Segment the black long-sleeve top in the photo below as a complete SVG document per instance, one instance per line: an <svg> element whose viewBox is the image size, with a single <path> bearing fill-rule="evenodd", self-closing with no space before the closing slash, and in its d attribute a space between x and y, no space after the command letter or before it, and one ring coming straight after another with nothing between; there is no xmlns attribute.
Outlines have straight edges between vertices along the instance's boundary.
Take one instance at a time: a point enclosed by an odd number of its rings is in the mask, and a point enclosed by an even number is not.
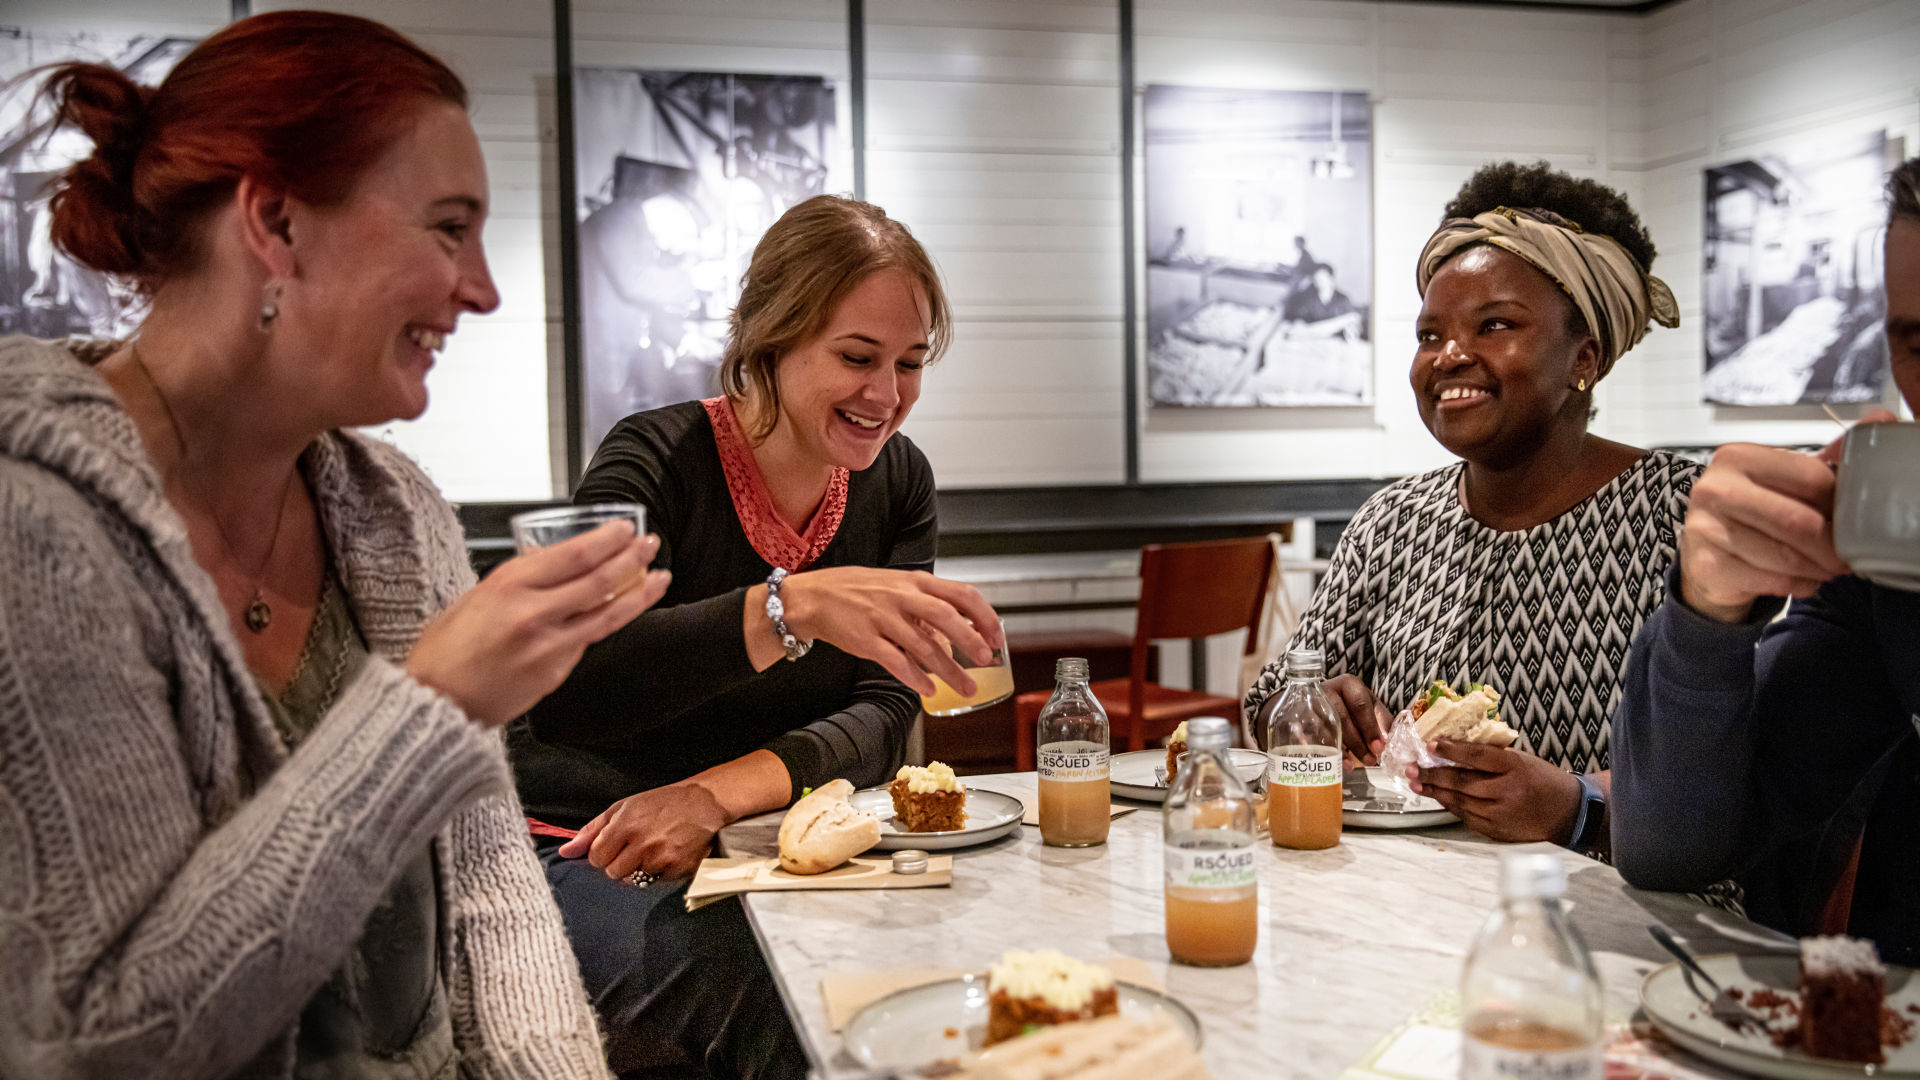
<svg viewBox="0 0 1920 1080"><path fill-rule="evenodd" d="M751 546L732 503L711 423L697 400L630 416L609 432L573 498L576 504L629 500L647 507L647 528L662 540L653 566L672 570L675 579L659 604L588 650L564 684L508 729L508 747L527 814L558 826L579 827L622 797L675 782L763 747L777 755L789 770L793 794L842 776L861 788L883 783L898 769L919 703L914 693L879 666L820 642L799 662L780 661L756 674L741 634L745 593L774 569ZM931 571L938 532L934 478L924 455L903 435L894 435L870 468L850 474L845 514L831 541L809 569L851 565Z"/></svg>

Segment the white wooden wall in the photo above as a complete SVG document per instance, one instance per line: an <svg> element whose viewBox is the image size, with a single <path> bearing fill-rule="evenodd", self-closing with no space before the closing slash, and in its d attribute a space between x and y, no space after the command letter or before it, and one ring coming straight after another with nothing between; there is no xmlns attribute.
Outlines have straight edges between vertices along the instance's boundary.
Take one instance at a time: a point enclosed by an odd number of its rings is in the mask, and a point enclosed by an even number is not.
<svg viewBox="0 0 1920 1080"><path fill-rule="evenodd" d="M1136 0L1136 81L1369 91L1375 107L1375 405L1364 409L1159 412L1143 417L1140 468L1148 481L1400 476L1447 460L1419 423L1405 379L1416 309L1411 263L1445 201L1479 163L1504 157L1535 158L1621 186L1636 200L1663 252L1656 268L1680 296L1685 326L1653 333L1601 387L1599 431L1637 443L1823 440L1833 425L1804 410L1725 410L1698 405L1701 169L1836 126L1885 127L1920 153L1920 5L1908 0L1685 0L1648 17L1342 0ZM958 311L959 336L908 425L947 487L1119 482L1123 468L1117 17L1111 0L868 0L868 195L916 230L942 267ZM470 84L496 202L486 239L504 299L499 313L465 321L430 379L433 402L424 419L388 429L456 500L535 499L564 491L552 24L548 4L502 0L255 0L255 7L322 6L382 19L446 57ZM847 73L843 0L574 0L576 63L826 75L844 87ZM228 0L13 0L0 24L207 32L224 22ZM843 92L841 134L851 136Z"/></svg>
<svg viewBox="0 0 1920 1080"><path fill-rule="evenodd" d="M1617 437L1639 443L1715 445L1730 441L1813 443L1831 440L1838 430L1819 408L1720 408L1700 403L1703 169L1812 139L1883 129L1905 141L1905 157L1920 155L1920 6L1907 0L1824 0L1799 4L1774 0L1687 0L1630 26L1639 44L1618 62L1629 123L1618 126L1612 162L1615 180L1629 191L1661 249L1656 269L1673 286L1682 314L1682 330L1652 333L1608 381L1611 392L1602 417ZM1889 402L1897 400L1889 379Z"/></svg>

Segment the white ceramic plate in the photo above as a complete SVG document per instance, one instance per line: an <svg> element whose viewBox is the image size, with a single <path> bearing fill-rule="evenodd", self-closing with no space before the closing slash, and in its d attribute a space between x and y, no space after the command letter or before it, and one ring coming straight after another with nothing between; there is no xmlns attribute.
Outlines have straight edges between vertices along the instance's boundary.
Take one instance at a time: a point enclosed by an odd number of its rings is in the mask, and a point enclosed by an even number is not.
<svg viewBox="0 0 1920 1080"><path fill-rule="evenodd" d="M1458 818L1431 798L1418 795L1410 805L1379 801L1367 794L1356 795L1352 786L1343 789L1343 824L1348 827L1382 830L1400 830L1433 827L1457 822ZM1368 766L1365 770L1370 787L1381 786L1381 769Z"/></svg>
<svg viewBox="0 0 1920 1080"><path fill-rule="evenodd" d="M1166 751L1161 749L1129 752L1115 755L1110 759L1111 793L1129 798L1158 803L1164 802L1167 791L1165 779ZM1267 767L1267 756L1259 751L1234 748L1229 751L1236 774L1244 780L1256 780Z"/></svg>
<svg viewBox="0 0 1920 1080"><path fill-rule="evenodd" d="M857 1011L842 1030L846 1048L854 1059L868 1068L914 1069L944 1059L953 1059L981 1047L989 1009L986 975L963 976L901 990L875 1000ZM1118 1002L1122 1015L1137 1016L1157 1012L1167 1015L1199 1048L1202 1040L1200 1021L1185 1005L1164 993L1124 982L1116 982Z"/></svg>
<svg viewBox="0 0 1920 1080"><path fill-rule="evenodd" d="M881 840L870 850L889 851L905 849L944 850L973 846L995 840L1019 830L1025 809L1018 799L999 793L968 788L966 792L967 826L958 830L913 833L897 829L894 823L893 803L889 791L884 787L855 792L848 800L853 808L873 814L881 820Z"/></svg>
<svg viewBox="0 0 1920 1080"><path fill-rule="evenodd" d="M1695 980L1676 962L1652 971L1642 983L1640 997L1643 1008L1658 1028L1683 1047L1711 1061L1747 1074L1784 1080L1840 1080L1863 1077L1920 1077L1920 1037L1910 1041L1903 1048L1889 1051L1886 1064L1873 1066L1814 1058L1795 1050L1781 1050L1763 1033L1734 1030L1711 1017L1706 998L1694 988ZM1744 956L1718 955L1698 958L1702 967L1724 987L1749 992L1766 987L1798 997L1798 956ZM1908 1007L1920 1004L1920 980L1912 969L1889 965L1887 972L1887 1005L1910 1021L1920 1020Z"/></svg>

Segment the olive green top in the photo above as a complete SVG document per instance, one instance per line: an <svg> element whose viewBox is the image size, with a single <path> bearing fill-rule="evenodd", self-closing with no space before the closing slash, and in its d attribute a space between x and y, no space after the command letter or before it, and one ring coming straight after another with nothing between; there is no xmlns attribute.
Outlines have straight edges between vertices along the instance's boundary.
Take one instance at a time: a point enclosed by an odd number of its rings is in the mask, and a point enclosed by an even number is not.
<svg viewBox="0 0 1920 1080"><path fill-rule="evenodd" d="M429 841L407 861L385 897L368 916L362 936L345 961L309 1001L300 1015L294 1075L302 1080L452 1080L458 1072L451 1024L439 969L439 897ZM291 748L305 739L368 660L368 650L343 593L331 572L326 575L316 616L292 681L279 696L261 688L274 723Z"/></svg>

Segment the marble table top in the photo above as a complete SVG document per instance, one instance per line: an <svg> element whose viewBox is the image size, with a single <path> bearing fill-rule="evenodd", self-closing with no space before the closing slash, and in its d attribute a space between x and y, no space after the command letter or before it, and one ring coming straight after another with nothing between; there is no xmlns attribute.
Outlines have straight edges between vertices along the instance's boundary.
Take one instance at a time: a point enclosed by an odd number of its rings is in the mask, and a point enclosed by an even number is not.
<svg viewBox="0 0 1920 1080"><path fill-rule="evenodd" d="M1150 806L1114 820L1108 845L1086 849L1046 848L1033 827L979 848L957 851L951 888L868 892L795 892L748 894L744 904L819 1077L863 1076L827 1020L818 983L827 973L931 967L983 969L1008 948L1054 948L1091 961L1118 954L1142 959L1173 995L1195 1010L1205 1029L1205 1056L1217 1078L1334 1077L1457 980L1470 940L1496 905L1498 846L1456 827L1415 832L1347 831L1338 847L1317 853L1261 847L1259 945L1253 962L1236 968L1203 969L1171 964L1163 934L1160 813ZM1611 867L1565 851L1571 916L1594 954L1613 1012L1632 1014L1643 976L1668 961L1646 930L1661 921L1698 952L1760 952L1765 931L1679 895L1633 890ZM773 855L780 814L738 822L720 834L726 855ZM979 789L1032 796L1034 773L967 777Z"/></svg>

